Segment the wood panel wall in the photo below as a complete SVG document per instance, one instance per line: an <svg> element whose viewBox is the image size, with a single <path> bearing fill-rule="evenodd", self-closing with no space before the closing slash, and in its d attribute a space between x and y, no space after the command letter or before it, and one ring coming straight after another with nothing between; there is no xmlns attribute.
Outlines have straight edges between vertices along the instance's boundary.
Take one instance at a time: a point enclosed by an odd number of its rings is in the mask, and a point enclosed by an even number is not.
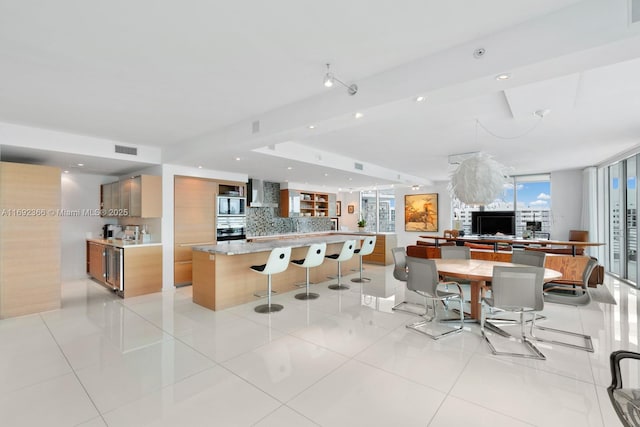
<svg viewBox="0 0 640 427"><path fill-rule="evenodd" d="M61 280L60 276L61 248L60 241L61 223L57 212L61 206L61 172L59 168L14 163L0 162L0 318L4 318L35 313L60 308L61 302Z"/></svg>

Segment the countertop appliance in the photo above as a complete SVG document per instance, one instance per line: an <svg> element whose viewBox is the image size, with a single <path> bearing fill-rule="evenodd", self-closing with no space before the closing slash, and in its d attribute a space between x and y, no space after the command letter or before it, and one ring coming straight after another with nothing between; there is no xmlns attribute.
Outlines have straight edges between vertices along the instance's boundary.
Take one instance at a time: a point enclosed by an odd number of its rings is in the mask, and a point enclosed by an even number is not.
<svg viewBox="0 0 640 427"><path fill-rule="evenodd" d="M246 238L246 220L245 216L220 216L217 218L216 231L216 235L217 241L242 240Z"/></svg>
<svg viewBox="0 0 640 427"><path fill-rule="evenodd" d="M218 216L244 216L246 212L246 198L239 196L221 195L217 197L217 212Z"/></svg>
<svg viewBox="0 0 640 427"><path fill-rule="evenodd" d="M103 227L103 238L108 239L112 239L118 237L118 234L122 231L122 227L120 225L114 224L105 224Z"/></svg>

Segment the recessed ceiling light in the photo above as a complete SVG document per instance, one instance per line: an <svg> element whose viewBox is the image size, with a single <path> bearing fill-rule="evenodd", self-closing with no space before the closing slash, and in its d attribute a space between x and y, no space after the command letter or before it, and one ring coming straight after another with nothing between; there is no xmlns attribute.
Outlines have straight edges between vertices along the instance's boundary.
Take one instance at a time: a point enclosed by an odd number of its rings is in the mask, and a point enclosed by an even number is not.
<svg viewBox="0 0 640 427"><path fill-rule="evenodd" d="M338 188L338 191L342 191L342 188Z"/></svg>
<svg viewBox="0 0 640 427"><path fill-rule="evenodd" d="M329 174L328 173L324 173L324 176L327 177L328 177Z"/></svg>
<svg viewBox="0 0 640 427"><path fill-rule="evenodd" d="M242 159L240 157L236 157L235 159L236 161L240 161Z"/></svg>
<svg viewBox="0 0 640 427"><path fill-rule="evenodd" d="M82 163L77 163L77 166L82 167L85 165Z"/></svg>
<svg viewBox="0 0 640 427"><path fill-rule="evenodd" d="M204 167L202 165L198 165L198 168L201 169Z"/></svg>
<svg viewBox="0 0 640 427"><path fill-rule="evenodd" d="M502 73L504 74L498 74L500 75L496 76L496 80L501 81L507 80L510 79L511 75L512 74L506 73Z"/></svg>
<svg viewBox="0 0 640 427"><path fill-rule="evenodd" d="M423 96L419 96L415 98L415 102L421 102L425 101L426 98Z"/></svg>
<svg viewBox="0 0 640 427"><path fill-rule="evenodd" d="M287 167L288 170L292 170L294 168L290 166Z"/></svg>
<svg viewBox="0 0 640 427"><path fill-rule="evenodd" d="M360 112L356 112L354 115L355 119L359 119L363 117L364 115L364 114Z"/></svg>
<svg viewBox="0 0 640 427"><path fill-rule="evenodd" d="M309 125L308 128L310 129L314 129L317 127L314 125Z"/></svg>
<svg viewBox="0 0 640 427"><path fill-rule="evenodd" d="M69 173L69 170L64 170L64 173L67 174Z"/></svg>
<svg viewBox="0 0 640 427"><path fill-rule="evenodd" d="M352 181L352 178L350 177L347 179L350 181Z"/></svg>

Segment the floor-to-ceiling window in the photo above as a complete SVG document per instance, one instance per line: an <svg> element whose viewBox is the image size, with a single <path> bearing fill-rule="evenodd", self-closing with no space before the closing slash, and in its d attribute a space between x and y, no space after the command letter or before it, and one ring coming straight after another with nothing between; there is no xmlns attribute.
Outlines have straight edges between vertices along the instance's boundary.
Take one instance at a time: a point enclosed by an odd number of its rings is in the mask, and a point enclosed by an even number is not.
<svg viewBox="0 0 640 427"><path fill-rule="evenodd" d="M608 183L607 189L608 215L608 239L609 253L607 269L612 273L635 284L639 284L638 257L639 244L638 239L638 220L637 215L639 192L637 179L638 165L640 161L640 154L607 166L606 170Z"/></svg>
<svg viewBox="0 0 640 427"><path fill-rule="evenodd" d="M393 189L387 189L385 190L369 190L360 192L360 202L361 210L359 219L366 219L366 225L365 230L372 232L395 232L395 194Z"/></svg>

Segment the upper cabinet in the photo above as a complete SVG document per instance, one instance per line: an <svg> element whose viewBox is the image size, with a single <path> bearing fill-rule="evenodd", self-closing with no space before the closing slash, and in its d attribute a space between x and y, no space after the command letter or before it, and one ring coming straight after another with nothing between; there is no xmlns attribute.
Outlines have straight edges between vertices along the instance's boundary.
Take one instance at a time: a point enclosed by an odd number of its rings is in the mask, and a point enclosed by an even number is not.
<svg viewBox="0 0 640 427"><path fill-rule="evenodd" d="M101 202L102 216L115 217L132 217L153 218L162 217L162 176L141 175L127 179L107 184L101 185Z"/></svg>
<svg viewBox="0 0 640 427"><path fill-rule="evenodd" d="M280 203L281 211L281 216L286 217L327 217L335 215L335 205L336 195L327 193L318 193L306 191L301 191L289 189L281 190L281 199Z"/></svg>

